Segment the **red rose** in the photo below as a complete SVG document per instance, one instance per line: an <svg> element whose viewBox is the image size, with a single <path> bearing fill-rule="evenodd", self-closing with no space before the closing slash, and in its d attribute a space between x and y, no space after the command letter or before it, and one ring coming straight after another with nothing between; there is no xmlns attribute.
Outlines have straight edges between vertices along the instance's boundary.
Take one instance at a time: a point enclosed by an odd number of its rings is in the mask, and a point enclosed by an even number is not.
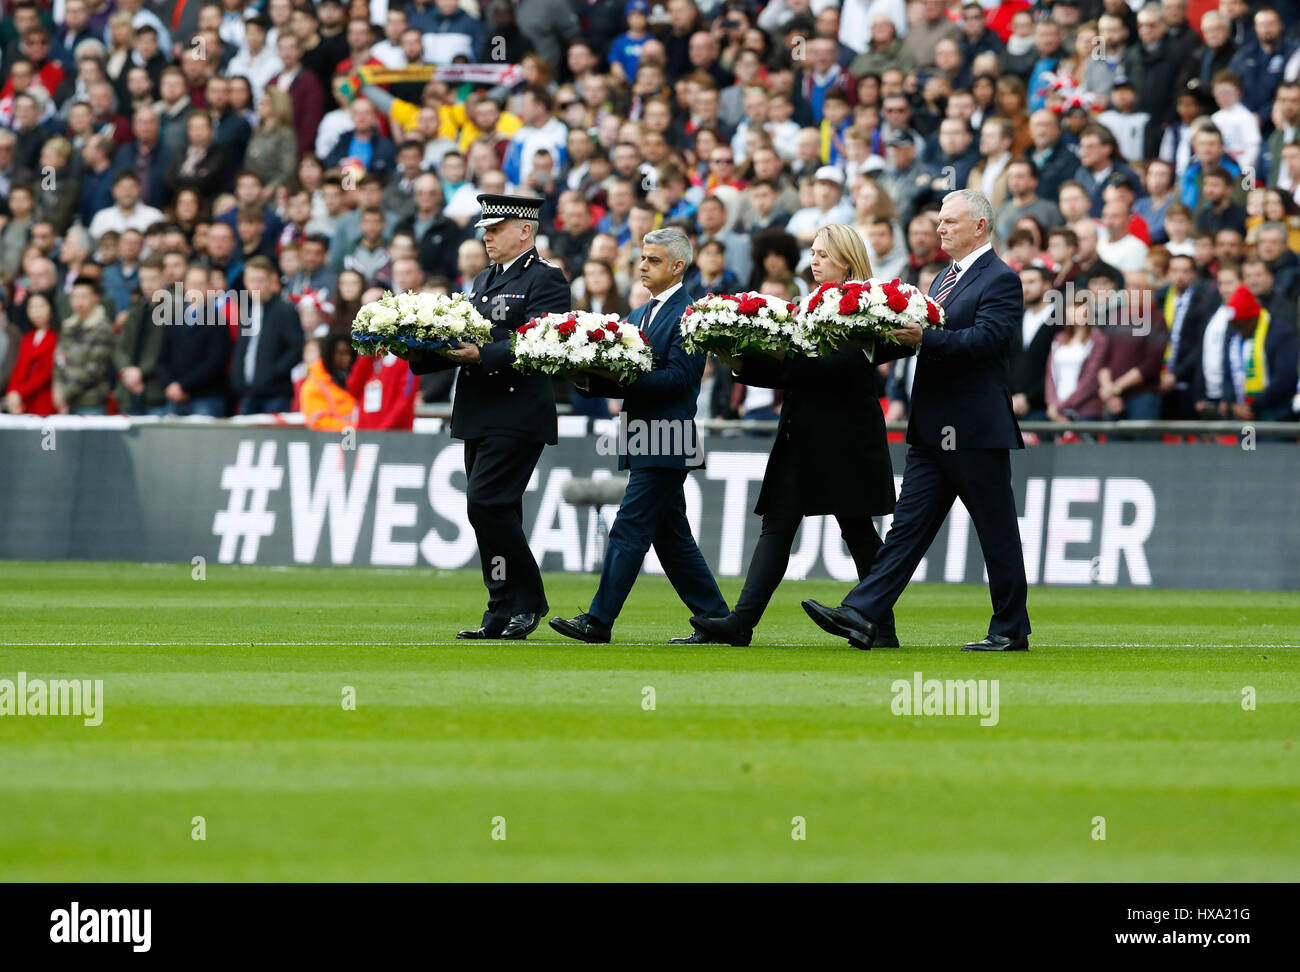
<svg viewBox="0 0 1300 972"><path fill-rule="evenodd" d="M639 329L637 333L638 333L644 343L648 345L650 343L647 335L644 330Z"/></svg>
<svg viewBox="0 0 1300 972"><path fill-rule="evenodd" d="M576 330L576 323L572 320L565 320L558 325L556 329L561 336L566 338L572 335Z"/></svg>
<svg viewBox="0 0 1300 972"><path fill-rule="evenodd" d="M887 303L890 309L898 314L902 312L908 307L908 299L900 293L895 292L889 296Z"/></svg>
<svg viewBox="0 0 1300 972"><path fill-rule="evenodd" d="M851 292L846 292L841 298L839 304L839 313L843 315L850 315L859 312L859 302L857 293Z"/></svg>
<svg viewBox="0 0 1300 972"><path fill-rule="evenodd" d="M753 316L759 313L766 304L762 299L755 297L740 300L737 305L737 309L739 313L749 316Z"/></svg>
<svg viewBox="0 0 1300 972"><path fill-rule="evenodd" d="M787 311L791 313L795 313L798 309L798 305L795 303L787 303Z"/></svg>
<svg viewBox="0 0 1300 972"><path fill-rule="evenodd" d="M588 339L594 342L597 342L604 339L606 335L604 330L600 328L587 331Z"/></svg>
<svg viewBox="0 0 1300 972"><path fill-rule="evenodd" d="M810 299L808 305L808 312L810 313L816 310L816 309L820 304L822 300L821 292L819 289Z"/></svg>
<svg viewBox="0 0 1300 972"><path fill-rule="evenodd" d="M933 325L938 325L941 320L941 310L938 304L931 300L927 300L927 317L929 322Z"/></svg>
<svg viewBox="0 0 1300 972"><path fill-rule="evenodd" d="M535 321L531 321L517 328L517 334L523 334L537 326Z"/></svg>

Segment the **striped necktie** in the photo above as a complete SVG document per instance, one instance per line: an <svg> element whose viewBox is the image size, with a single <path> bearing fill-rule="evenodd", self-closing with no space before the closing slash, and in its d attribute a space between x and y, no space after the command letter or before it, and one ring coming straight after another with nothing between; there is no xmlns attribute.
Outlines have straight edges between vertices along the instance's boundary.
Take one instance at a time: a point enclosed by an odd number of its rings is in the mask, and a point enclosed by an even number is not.
<svg viewBox="0 0 1300 972"><path fill-rule="evenodd" d="M942 305L951 293L955 285L958 274L957 265L954 261L941 283L939 290L934 298L938 303Z"/></svg>

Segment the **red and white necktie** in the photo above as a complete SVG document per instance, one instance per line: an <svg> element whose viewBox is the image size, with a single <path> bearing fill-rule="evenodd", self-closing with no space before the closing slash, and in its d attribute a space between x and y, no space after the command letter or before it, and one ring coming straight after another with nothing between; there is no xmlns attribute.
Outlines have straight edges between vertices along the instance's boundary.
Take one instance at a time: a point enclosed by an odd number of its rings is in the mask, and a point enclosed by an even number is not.
<svg viewBox="0 0 1300 972"><path fill-rule="evenodd" d="M955 285L958 275L957 263L954 261L942 281L938 292L934 298L942 306L951 293Z"/></svg>

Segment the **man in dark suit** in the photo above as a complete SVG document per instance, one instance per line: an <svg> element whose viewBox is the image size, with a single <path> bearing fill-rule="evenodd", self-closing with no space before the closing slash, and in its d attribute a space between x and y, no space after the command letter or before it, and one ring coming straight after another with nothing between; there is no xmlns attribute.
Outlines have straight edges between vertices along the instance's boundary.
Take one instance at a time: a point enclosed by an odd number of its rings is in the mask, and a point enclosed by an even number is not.
<svg viewBox="0 0 1300 972"><path fill-rule="evenodd" d="M639 574L645 555L653 545L670 583L693 614L721 618L729 609L690 530L683 487L688 472L704 465L694 418L706 354L689 354L682 348L679 321L690 301L681 280L693 257L690 241L679 229L660 229L644 235L639 266L640 278L653 297L628 318L649 337L657 366L625 387L595 376L575 375L580 391L589 396L624 398L619 469L631 469L627 488L612 528L599 586L587 612L571 619L553 617L549 625L564 636L591 643L609 643L612 627ZM673 644L714 643L713 639L698 632L669 641Z"/></svg>
<svg viewBox="0 0 1300 972"><path fill-rule="evenodd" d="M463 441L467 482L467 514L477 538L488 603L480 627L457 632L460 639L523 639L536 628L548 607L541 576L524 531L522 497L544 446L557 442L557 421L551 377L544 374L524 375L514 369L510 335L531 318L569 310L572 296L561 269L539 258L534 244L540 213L540 198L486 194L478 196L483 213L475 228L484 228L484 243L492 263L477 275L468 296L493 325L491 342L482 346L462 343L453 351L413 353L410 364L415 375L459 367L450 434Z"/></svg>
<svg viewBox="0 0 1300 972"><path fill-rule="evenodd" d="M240 335L234 347L230 374L232 389L240 400L240 413L244 415L285 412L290 410L293 396L292 369L301 361L304 341L301 323L296 310L272 289L279 276L274 264L267 256L254 256L244 266L243 279L244 289L252 299L251 313L241 321Z"/></svg>
<svg viewBox="0 0 1300 972"><path fill-rule="evenodd" d="M977 190L960 190L946 195L940 214L939 233L943 248L955 262L931 286L930 295L946 308L944 329L903 328L891 332L901 343L918 348L907 439L910 447L892 526L867 578L852 590L838 609L809 600L803 602L804 611L824 630L846 638L856 647L867 650L942 525L955 499L961 498L974 523L989 573L993 612L988 635L981 641L966 644L965 650L998 651L1027 650L1030 625L1026 607L1027 585L1011 478L1009 450L1024 447L1009 393L1009 354L1024 312L1020 278L993 253L990 236L993 213L988 199Z"/></svg>
<svg viewBox="0 0 1300 972"><path fill-rule="evenodd" d="M1019 274L1025 305L1025 310L1021 328L1012 342L1010 351L1012 402L1015 415L1030 420L1047 420L1045 381L1049 356L1053 340L1064 328L1055 318L1055 305L1048 297L1054 273L1041 261L1036 260L1021 269Z"/></svg>
<svg viewBox="0 0 1300 972"><path fill-rule="evenodd" d="M231 345L228 328L223 315L215 309L208 293L208 270L194 263L184 273L184 287L170 299L155 306L152 321L165 328L156 368L157 380L163 388L166 401L165 414L186 416L199 414L217 418L223 417L229 384L227 374Z"/></svg>
<svg viewBox="0 0 1300 972"><path fill-rule="evenodd" d="M1058 203L1060 186L1070 180L1078 167L1079 159L1062 133L1060 118L1052 110L1044 108L1034 112L1030 117L1029 128L1033 143L1025 152L1023 157L1035 163L1039 171L1039 179L1036 191L1038 196L1054 204Z"/></svg>
<svg viewBox="0 0 1300 972"><path fill-rule="evenodd" d="M147 205L161 209L166 203L164 176L172 155L160 141L160 121L158 113L152 106L143 106L135 110L132 131L135 138L119 150L112 160L112 172L134 171L141 181L141 199Z"/></svg>
<svg viewBox="0 0 1300 972"><path fill-rule="evenodd" d="M1196 418L1193 384L1200 371L1204 325L1220 304L1220 296L1213 284L1198 281L1195 260L1188 254L1175 254L1170 260L1167 285L1157 290L1154 299L1164 319L1168 322L1169 338L1161 375L1161 390L1164 395L1163 417L1172 420L1188 420Z"/></svg>
<svg viewBox="0 0 1300 972"><path fill-rule="evenodd" d="M1128 178L1131 185L1141 185L1135 173L1121 158L1117 141L1110 130L1099 124L1091 124L1081 133L1079 141L1079 165L1073 178L1088 192L1090 199L1090 215L1094 220L1101 217L1104 202L1103 193L1112 175L1119 174Z"/></svg>

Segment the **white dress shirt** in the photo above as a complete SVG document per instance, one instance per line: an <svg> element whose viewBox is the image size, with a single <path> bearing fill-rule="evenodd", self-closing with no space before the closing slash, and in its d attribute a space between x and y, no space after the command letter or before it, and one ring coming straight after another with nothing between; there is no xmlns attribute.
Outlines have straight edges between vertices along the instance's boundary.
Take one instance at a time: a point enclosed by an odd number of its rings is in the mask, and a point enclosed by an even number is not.
<svg viewBox="0 0 1300 972"><path fill-rule="evenodd" d="M1052 301L1045 301L1042 308L1037 310L1027 309L1022 320L1022 347L1027 349L1040 329L1051 317L1054 311L1054 307Z"/></svg>
<svg viewBox="0 0 1300 972"><path fill-rule="evenodd" d="M245 382L251 389L255 380L256 361L261 329L263 321L261 301L254 301L248 320L244 322L249 339L243 364Z"/></svg>
<svg viewBox="0 0 1300 972"><path fill-rule="evenodd" d="M957 275L953 282L954 289L961 278L982 255L992 249L993 245L991 241L974 250L965 257L955 262ZM921 353L924 343L924 336L921 344L917 346L917 354ZM948 271L947 269L937 278L941 281L945 278Z"/></svg>
<svg viewBox="0 0 1300 972"><path fill-rule="evenodd" d="M990 251L993 247L992 240L982 246L977 248L960 260L956 261L957 275L954 281L954 288L968 269L986 252ZM940 278L942 281L943 275Z"/></svg>
<svg viewBox="0 0 1300 972"><path fill-rule="evenodd" d="M652 296L652 301L658 301L658 304L647 315L642 324L642 329L647 331L667 301L675 293L683 286L680 281L657 295Z"/></svg>
<svg viewBox="0 0 1300 972"><path fill-rule="evenodd" d="M520 253L503 264L500 265L500 270L497 275L497 277L503 276L516 261L525 254Z"/></svg>

